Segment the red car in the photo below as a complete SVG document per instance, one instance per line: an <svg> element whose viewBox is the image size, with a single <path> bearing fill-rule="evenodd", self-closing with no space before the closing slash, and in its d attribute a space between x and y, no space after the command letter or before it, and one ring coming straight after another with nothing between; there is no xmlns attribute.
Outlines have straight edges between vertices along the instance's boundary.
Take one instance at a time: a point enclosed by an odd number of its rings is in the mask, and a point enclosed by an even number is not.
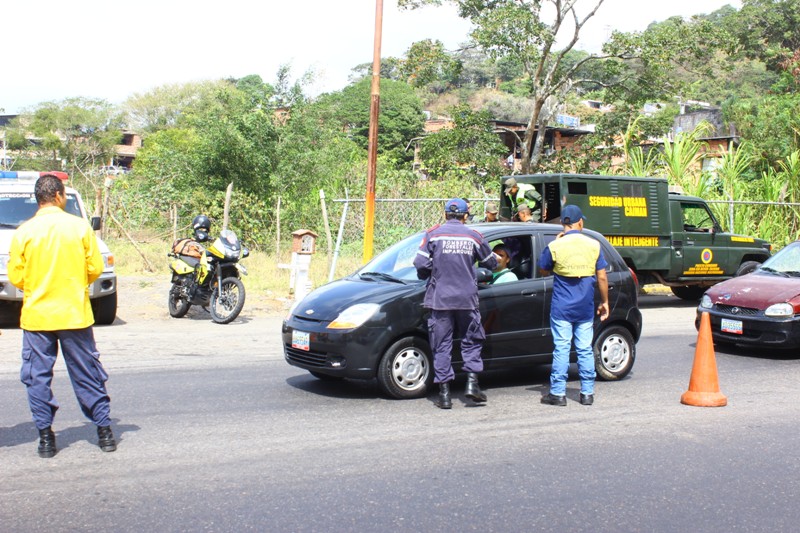
<svg viewBox="0 0 800 533"><path fill-rule="evenodd" d="M724 281L708 289L701 299L695 324L698 328L701 312L709 312L713 339L717 343L737 344L791 349L800 346L800 241L795 241L764 262L759 268L752 273Z"/></svg>

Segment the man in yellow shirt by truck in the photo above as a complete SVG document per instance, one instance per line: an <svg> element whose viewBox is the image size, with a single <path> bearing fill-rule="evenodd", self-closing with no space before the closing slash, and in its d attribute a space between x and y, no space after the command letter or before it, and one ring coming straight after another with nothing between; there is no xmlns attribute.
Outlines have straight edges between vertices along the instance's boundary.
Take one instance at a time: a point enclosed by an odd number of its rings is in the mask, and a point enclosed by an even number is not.
<svg viewBox="0 0 800 533"><path fill-rule="evenodd" d="M51 387L54 366L60 345L74 390L83 414L97 425L98 445L105 452L115 451L116 443L110 425L110 401L105 385L108 376L100 362L92 330L94 320L87 287L101 275L104 266L95 235L86 221L64 211L67 202L64 183L55 175L45 174L36 181L34 192L39 208L35 216L21 225L13 236L9 254L8 273L10 282L24 292L20 323L23 333L21 380L26 386L33 419L40 436L38 451L40 457L51 458L58 452L51 422L59 406L53 395Z"/></svg>

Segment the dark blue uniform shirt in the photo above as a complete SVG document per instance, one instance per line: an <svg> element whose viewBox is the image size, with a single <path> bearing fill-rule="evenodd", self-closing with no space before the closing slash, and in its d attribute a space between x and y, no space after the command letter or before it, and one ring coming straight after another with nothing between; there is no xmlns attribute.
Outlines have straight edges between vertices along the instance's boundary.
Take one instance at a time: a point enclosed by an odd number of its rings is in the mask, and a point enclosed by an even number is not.
<svg viewBox="0 0 800 533"><path fill-rule="evenodd" d="M497 265L497 260L485 239L481 234L457 220L449 220L444 224L435 226L427 231L414 260L414 264L420 279L429 279L424 300L425 307L437 310L459 310L476 309L478 305L477 286L474 265L476 261L483 267L493 270Z"/></svg>

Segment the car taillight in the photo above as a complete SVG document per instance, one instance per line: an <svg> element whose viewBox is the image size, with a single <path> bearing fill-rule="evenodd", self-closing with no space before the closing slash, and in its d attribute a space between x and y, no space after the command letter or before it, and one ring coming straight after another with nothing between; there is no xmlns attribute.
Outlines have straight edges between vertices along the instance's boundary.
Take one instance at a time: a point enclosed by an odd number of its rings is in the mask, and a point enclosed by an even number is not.
<svg viewBox="0 0 800 533"><path fill-rule="evenodd" d="M634 271L629 267L629 270L633 278L637 291L637 293L640 287L639 286L638 278Z"/></svg>

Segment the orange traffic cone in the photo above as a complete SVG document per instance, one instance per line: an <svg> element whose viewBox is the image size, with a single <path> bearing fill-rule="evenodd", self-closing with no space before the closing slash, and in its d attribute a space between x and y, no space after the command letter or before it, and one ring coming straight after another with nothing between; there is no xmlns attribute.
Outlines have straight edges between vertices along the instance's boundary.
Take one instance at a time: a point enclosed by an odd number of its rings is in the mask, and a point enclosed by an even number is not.
<svg viewBox="0 0 800 533"><path fill-rule="evenodd" d="M681 396L681 403L692 406L709 407L727 406L727 399L720 391L709 316L708 312L702 312L692 372L688 391Z"/></svg>

